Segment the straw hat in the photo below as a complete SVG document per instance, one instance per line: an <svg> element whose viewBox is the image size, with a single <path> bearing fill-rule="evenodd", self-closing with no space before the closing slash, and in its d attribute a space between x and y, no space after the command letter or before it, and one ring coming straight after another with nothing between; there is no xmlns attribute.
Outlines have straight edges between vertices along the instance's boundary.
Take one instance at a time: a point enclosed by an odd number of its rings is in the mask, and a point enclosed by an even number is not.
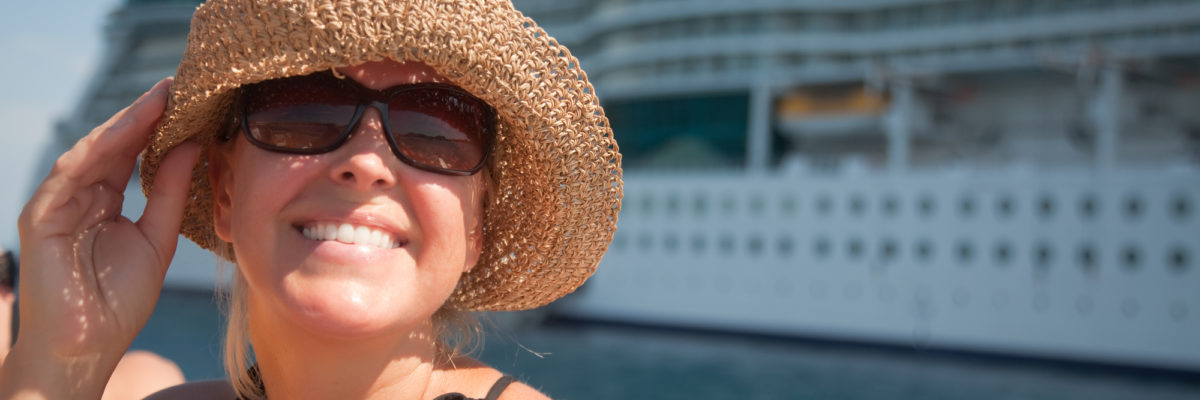
<svg viewBox="0 0 1200 400"><path fill-rule="evenodd" d="M584 73L571 53L505 0L287 0L265 1L211 0L199 6L192 19L188 45L176 75L167 110L143 155L140 174L143 190L148 194L163 154L186 139L208 144L228 123L237 88L246 84L387 59L424 62L450 81L492 105L499 114L499 127L488 167L493 183L485 200L484 248L478 265L462 277L447 306L464 310L517 310L539 307L577 289L594 271L614 235L622 191L620 155L607 120ZM212 196L204 156L193 172L191 194L182 225L182 234L202 247L223 254L234 254L213 232Z"/></svg>

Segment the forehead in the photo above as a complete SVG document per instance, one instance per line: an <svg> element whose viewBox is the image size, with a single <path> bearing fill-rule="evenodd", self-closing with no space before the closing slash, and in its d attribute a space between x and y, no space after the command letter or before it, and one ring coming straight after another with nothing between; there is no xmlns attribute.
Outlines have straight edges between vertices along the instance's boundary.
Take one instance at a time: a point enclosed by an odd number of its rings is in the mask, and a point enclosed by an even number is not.
<svg viewBox="0 0 1200 400"><path fill-rule="evenodd" d="M408 84L432 82L445 82L444 78L426 64L419 62L398 62L389 60L370 62L349 67L337 68L337 72L346 76L371 89L380 90L403 84Z"/></svg>

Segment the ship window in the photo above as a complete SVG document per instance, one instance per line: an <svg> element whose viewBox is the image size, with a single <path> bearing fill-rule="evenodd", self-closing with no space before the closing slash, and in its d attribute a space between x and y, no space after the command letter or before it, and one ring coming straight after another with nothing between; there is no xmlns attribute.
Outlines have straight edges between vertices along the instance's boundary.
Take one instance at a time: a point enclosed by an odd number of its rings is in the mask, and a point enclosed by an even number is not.
<svg viewBox="0 0 1200 400"><path fill-rule="evenodd" d="M920 261L928 261L932 258L933 254L933 247L931 242L927 239L921 239L917 244L916 249L916 253ZM921 265L926 265L922 263Z"/></svg>
<svg viewBox="0 0 1200 400"><path fill-rule="evenodd" d="M793 239L789 236L784 235L777 238L777 251L781 257L785 257L789 256L793 253L794 247Z"/></svg>
<svg viewBox="0 0 1200 400"><path fill-rule="evenodd" d="M831 214L833 205L831 200L828 195L821 195L817 202L817 207L818 215L827 216Z"/></svg>
<svg viewBox="0 0 1200 400"><path fill-rule="evenodd" d="M859 195L855 195L851 198L849 207L852 215L857 216L861 216L865 209L865 202L863 198Z"/></svg>
<svg viewBox="0 0 1200 400"><path fill-rule="evenodd" d="M663 239L663 249L670 253L674 253L677 249L678 245L678 239L676 235L672 234L667 234Z"/></svg>
<svg viewBox="0 0 1200 400"><path fill-rule="evenodd" d="M1043 273L1049 270L1053 256L1053 248L1048 244L1043 242L1036 245L1033 255L1033 260L1036 270Z"/></svg>
<svg viewBox="0 0 1200 400"><path fill-rule="evenodd" d="M994 257L996 264L1003 267L1008 266L1012 256L1011 253L1012 252L1011 247L1008 243L1003 242L996 244L994 251Z"/></svg>
<svg viewBox="0 0 1200 400"><path fill-rule="evenodd" d="M758 256L762 254L764 246L764 239L758 235L754 235L749 238L747 242L747 248L750 255L754 256Z"/></svg>
<svg viewBox="0 0 1200 400"><path fill-rule="evenodd" d="M1015 210L1015 202L1011 197L1007 196L1003 196L998 200L997 205L997 211L998 215L1004 218L1008 218L1011 217Z"/></svg>
<svg viewBox="0 0 1200 400"><path fill-rule="evenodd" d="M1079 204L1079 212L1081 216L1088 220L1093 219L1098 212L1099 204L1094 194L1087 194L1082 197Z"/></svg>
<svg viewBox="0 0 1200 400"><path fill-rule="evenodd" d="M925 196L920 197L920 201L918 201L918 208L920 211L920 215L927 217L934 214L934 197L927 195L923 195Z"/></svg>
<svg viewBox="0 0 1200 400"><path fill-rule="evenodd" d="M960 265L965 267L972 260L973 256L973 248L970 243L964 241L960 241L957 246L957 254Z"/></svg>
<svg viewBox="0 0 1200 400"><path fill-rule="evenodd" d="M898 249L896 243L894 239L886 239L882 244L880 250L880 257L883 261L887 262L891 262L897 257Z"/></svg>
<svg viewBox="0 0 1200 400"><path fill-rule="evenodd" d="M1046 194L1042 194L1038 202L1038 210L1039 214L1042 219L1048 219L1053 216L1055 209L1055 204L1054 200L1050 195Z"/></svg>
<svg viewBox="0 0 1200 400"><path fill-rule="evenodd" d="M890 195L886 195L882 203L882 208L884 216L894 216L898 210L899 207L898 200L895 196L888 194Z"/></svg>
<svg viewBox="0 0 1200 400"><path fill-rule="evenodd" d="M698 254L703 253L706 247L706 241L704 236L700 234L694 234L691 239L691 248L693 252Z"/></svg>
<svg viewBox="0 0 1200 400"><path fill-rule="evenodd" d="M959 210L960 214L964 217L969 217L973 215L975 207L974 200L969 197L964 196L959 202Z"/></svg>
<svg viewBox="0 0 1200 400"><path fill-rule="evenodd" d="M1139 248L1133 245L1127 245L1122 251L1121 256L1125 269L1130 272L1134 272L1139 269L1140 269L1142 256Z"/></svg>
<svg viewBox="0 0 1200 400"><path fill-rule="evenodd" d="M1094 247L1091 245L1083 245L1079 248L1078 255L1078 263L1086 275L1090 276L1094 276L1098 271L1096 256Z"/></svg>
<svg viewBox="0 0 1200 400"><path fill-rule="evenodd" d="M1177 246L1170 251L1168 257L1168 264L1172 271L1178 274L1184 273L1189 266L1190 257L1187 250L1181 246Z"/></svg>
<svg viewBox="0 0 1200 400"><path fill-rule="evenodd" d="M817 239L813 241L813 253L822 259L828 258L830 251L830 242L826 237L822 237Z"/></svg>
<svg viewBox="0 0 1200 400"><path fill-rule="evenodd" d="M649 216L654 215L654 195L646 195L642 197L642 202L641 206L643 214Z"/></svg>
<svg viewBox="0 0 1200 400"><path fill-rule="evenodd" d="M678 215L680 207L680 199L678 194L672 193L667 196L667 208L668 214L673 216Z"/></svg>
<svg viewBox="0 0 1200 400"><path fill-rule="evenodd" d="M780 206L781 213L787 216L793 215L797 209L797 200L794 196L790 195L786 195L781 199Z"/></svg>
<svg viewBox="0 0 1200 400"><path fill-rule="evenodd" d="M638 242L638 246L640 251L644 253L649 252L651 249L653 240L652 236L648 233L642 233L639 237Z"/></svg>
<svg viewBox="0 0 1200 400"><path fill-rule="evenodd" d="M701 193L696 193L693 202L693 207L694 213L698 216L704 216L707 212L708 200L707 196Z"/></svg>
<svg viewBox="0 0 1200 400"><path fill-rule="evenodd" d="M1175 220L1181 222L1187 220L1191 213L1192 206L1188 197L1182 194L1177 194L1172 201L1171 210Z"/></svg>
<svg viewBox="0 0 1200 400"><path fill-rule="evenodd" d="M761 216L766 208L765 203L765 199L760 195L756 195L751 198L750 203L750 209L752 214L756 216Z"/></svg>
<svg viewBox="0 0 1200 400"><path fill-rule="evenodd" d="M853 259L858 259L863 255L864 246L862 240L858 238L852 238L847 244L847 252L848 258Z"/></svg>
<svg viewBox="0 0 1200 400"><path fill-rule="evenodd" d="M624 167L628 170L678 168L731 168L743 166L745 161L746 143L745 134L748 125L749 99L748 93L703 95L643 99L609 102L604 107L616 140L620 143Z"/></svg>
<svg viewBox="0 0 1200 400"><path fill-rule="evenodd" d="M1141 217L1142 213L1142 203L1141 199L1132 195L1126 199L1125 204L1125 213L1128 219L1137 219Z"/></svg>
<svg viewBox="0 0 1200 400"><path fill-rule="evenodd" d="M728 254L732 252L734 248L734 240L731 234L723 234L719 240L718 246L720 251L724 254Z"/></svg>

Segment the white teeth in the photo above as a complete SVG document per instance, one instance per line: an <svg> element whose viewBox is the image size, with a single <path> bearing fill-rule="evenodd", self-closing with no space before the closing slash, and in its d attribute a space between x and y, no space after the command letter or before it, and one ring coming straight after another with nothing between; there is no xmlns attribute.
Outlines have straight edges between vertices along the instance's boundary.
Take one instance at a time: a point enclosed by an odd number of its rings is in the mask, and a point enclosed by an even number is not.
<svg viewBox="0 0 1200 400"><path fill-rule="evenodd" d="M378 248L387 249L399 247L399 243L388 233L377 229L373 229L365 226L355 226L350 224L317 223L302 227L302 234L309 239L323 241L335 240L342 243L364 245Z"/></svg>

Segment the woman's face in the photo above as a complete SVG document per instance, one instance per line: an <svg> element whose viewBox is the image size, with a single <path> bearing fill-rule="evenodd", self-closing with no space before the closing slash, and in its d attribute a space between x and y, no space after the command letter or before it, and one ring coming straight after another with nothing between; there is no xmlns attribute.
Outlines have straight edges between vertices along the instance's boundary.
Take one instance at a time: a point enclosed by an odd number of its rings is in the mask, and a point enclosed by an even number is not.
<svg viewBox="0 0 1200 400"><path fill-rule="evenodd" d="M428 320L453 291L461 273L473 266L479 257L482 232L482 173L467 177L436 174L409 166L395 157L386 141L377 109L368 108L345 145L328 153L316 155L293 155L270 152L251 145L240 133L232 146L225 146L211 158L217 235L233 244L240 270L249 284L249 310L253 319L275 319L271 325L293 325L327 335L351 338L391 331L407 331ZM398 85L441 80L431 68L419 63L377 62L338 70L370 89L384 89ZM320 230L356 231L350 242L314 239Z"/></svg>

